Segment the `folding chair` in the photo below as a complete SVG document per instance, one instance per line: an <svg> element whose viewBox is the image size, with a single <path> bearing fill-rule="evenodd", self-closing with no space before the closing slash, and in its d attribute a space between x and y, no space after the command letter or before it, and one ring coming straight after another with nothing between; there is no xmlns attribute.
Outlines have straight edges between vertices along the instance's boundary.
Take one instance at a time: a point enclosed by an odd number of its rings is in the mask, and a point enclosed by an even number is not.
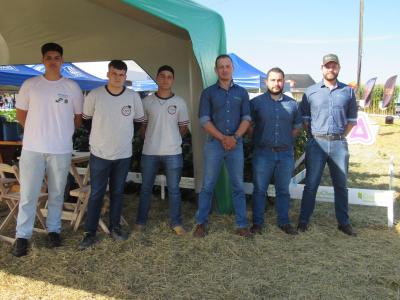
<svg viewBox="0 0 400 300"><path fill-rule="evenodd" d="M13 187L19 184L19 171L16 166L12 166L5 164L0 164L0 201L4 203L8 206L9 212L5 218L0 225L0 240L6 241L14 244L15 238L7 236L3 234L5 230L12 220L17 220L18 207L20 199L20 191L13 191ZM47 193L40 193L36 213L37 218L40 224L43 229L38 228L34 228L35 231L42 232L46 232L46 228L44 218L40 210L43 204L47 201L48 195ZM6 174L11 174L14 178L7 178Z"/></svg>

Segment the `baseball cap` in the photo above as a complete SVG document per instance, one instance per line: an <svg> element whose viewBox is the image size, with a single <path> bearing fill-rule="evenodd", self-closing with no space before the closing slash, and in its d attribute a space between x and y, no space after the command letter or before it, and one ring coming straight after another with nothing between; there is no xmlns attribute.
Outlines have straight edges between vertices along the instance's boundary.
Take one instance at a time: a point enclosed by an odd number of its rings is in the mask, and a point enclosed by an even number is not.
<svg viewBox="0 0 400 300"><path fill-rule="evenodd" d="M341 64L339 63L339 59L337 55L335 54L328 54L324 56L323 57L323 65L324 65L330 62L336 62L337 64Z"/></svg>

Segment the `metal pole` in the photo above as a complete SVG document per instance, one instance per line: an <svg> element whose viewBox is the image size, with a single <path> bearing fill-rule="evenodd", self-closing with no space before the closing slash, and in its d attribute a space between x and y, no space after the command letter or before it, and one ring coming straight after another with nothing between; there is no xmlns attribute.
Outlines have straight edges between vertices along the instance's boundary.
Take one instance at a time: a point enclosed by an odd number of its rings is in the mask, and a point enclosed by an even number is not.
<svg viewBox="0 0 400 300"><path fill-rule="evenodd" d="M361 91L360 87L361 81L361 76L362 56L363 36L363 25L364 5L364 0L360 0L360 7L359 26L359 35L358 54L358 59L357 78L357 91L358 99L362 98L361 97Z"/></svg>

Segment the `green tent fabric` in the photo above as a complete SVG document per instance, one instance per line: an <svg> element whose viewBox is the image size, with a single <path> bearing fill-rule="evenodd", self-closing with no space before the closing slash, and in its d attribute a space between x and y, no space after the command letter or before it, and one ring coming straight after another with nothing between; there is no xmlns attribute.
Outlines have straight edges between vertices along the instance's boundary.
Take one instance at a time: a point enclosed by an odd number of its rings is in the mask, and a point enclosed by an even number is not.
<svg viewBox="0 0 400 300"><path fill-rule="evenodd" d="M188 31L193 45L193 49L202 73L203 84L206 87L216 82L216 78L214 70L214 63L217 56L222 53L226 53L226 43L224 23L222 17L213 11L203 6L192 1L182 0L155 0L151 1L143 0L124 0L124 2L139 8L147 12L163 19L183 29Z"/></svg>

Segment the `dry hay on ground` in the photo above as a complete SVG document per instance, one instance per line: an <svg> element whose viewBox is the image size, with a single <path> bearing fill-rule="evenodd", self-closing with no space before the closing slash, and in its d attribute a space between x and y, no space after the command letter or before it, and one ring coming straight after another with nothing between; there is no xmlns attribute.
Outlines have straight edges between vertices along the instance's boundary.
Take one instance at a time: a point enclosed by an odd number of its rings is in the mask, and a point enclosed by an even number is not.
<svg viewBox="0 0 400 300"><path fill-rule="evenodd" d="M0 259L0 279L4 284L0 285L0 295L14 296L21 299L28 297L54 300L58 294L64 299L75 299L97 297L114 297L119 299L142 298L146 299L207 298L229 298L252 299L257 298L320 299L346 299L363 298L396 299L400 292L400 227L395 230L386 229L385 211L379 208L352 207L353 223L359 234L358 238L350 238L339 232L336 228L332 204L322 203L317 205L310 232L294 237L285 235L275 226L276 216L271 208L267 213L267 227L264 233L251 239L244 239L233 235L233 216L212 215L208 236L201 240L195 239L190 235L180 238L173 235L168 224L168 212L166 202L159 200L154 203L148 228L144 233L133 233L126 242L115 243L104 234L100 234L101 240L94 248L83 252L76 250L83 232L74 233L65 229L64 246L56 250L46 248L44 235L35 234L30 253L26 258L16 259L9 254L10 246L4 243L0 243L0 250L3 254ZM185 224L188 228L192 226L195 207L194 203L183 202ZM137 205L137 198L133 201L131 196L125 211L132 213L128 218L131 224ZM294 201L291 217L296 220L299 201ZM397 215L400 210L397 205Z"/></svg>

